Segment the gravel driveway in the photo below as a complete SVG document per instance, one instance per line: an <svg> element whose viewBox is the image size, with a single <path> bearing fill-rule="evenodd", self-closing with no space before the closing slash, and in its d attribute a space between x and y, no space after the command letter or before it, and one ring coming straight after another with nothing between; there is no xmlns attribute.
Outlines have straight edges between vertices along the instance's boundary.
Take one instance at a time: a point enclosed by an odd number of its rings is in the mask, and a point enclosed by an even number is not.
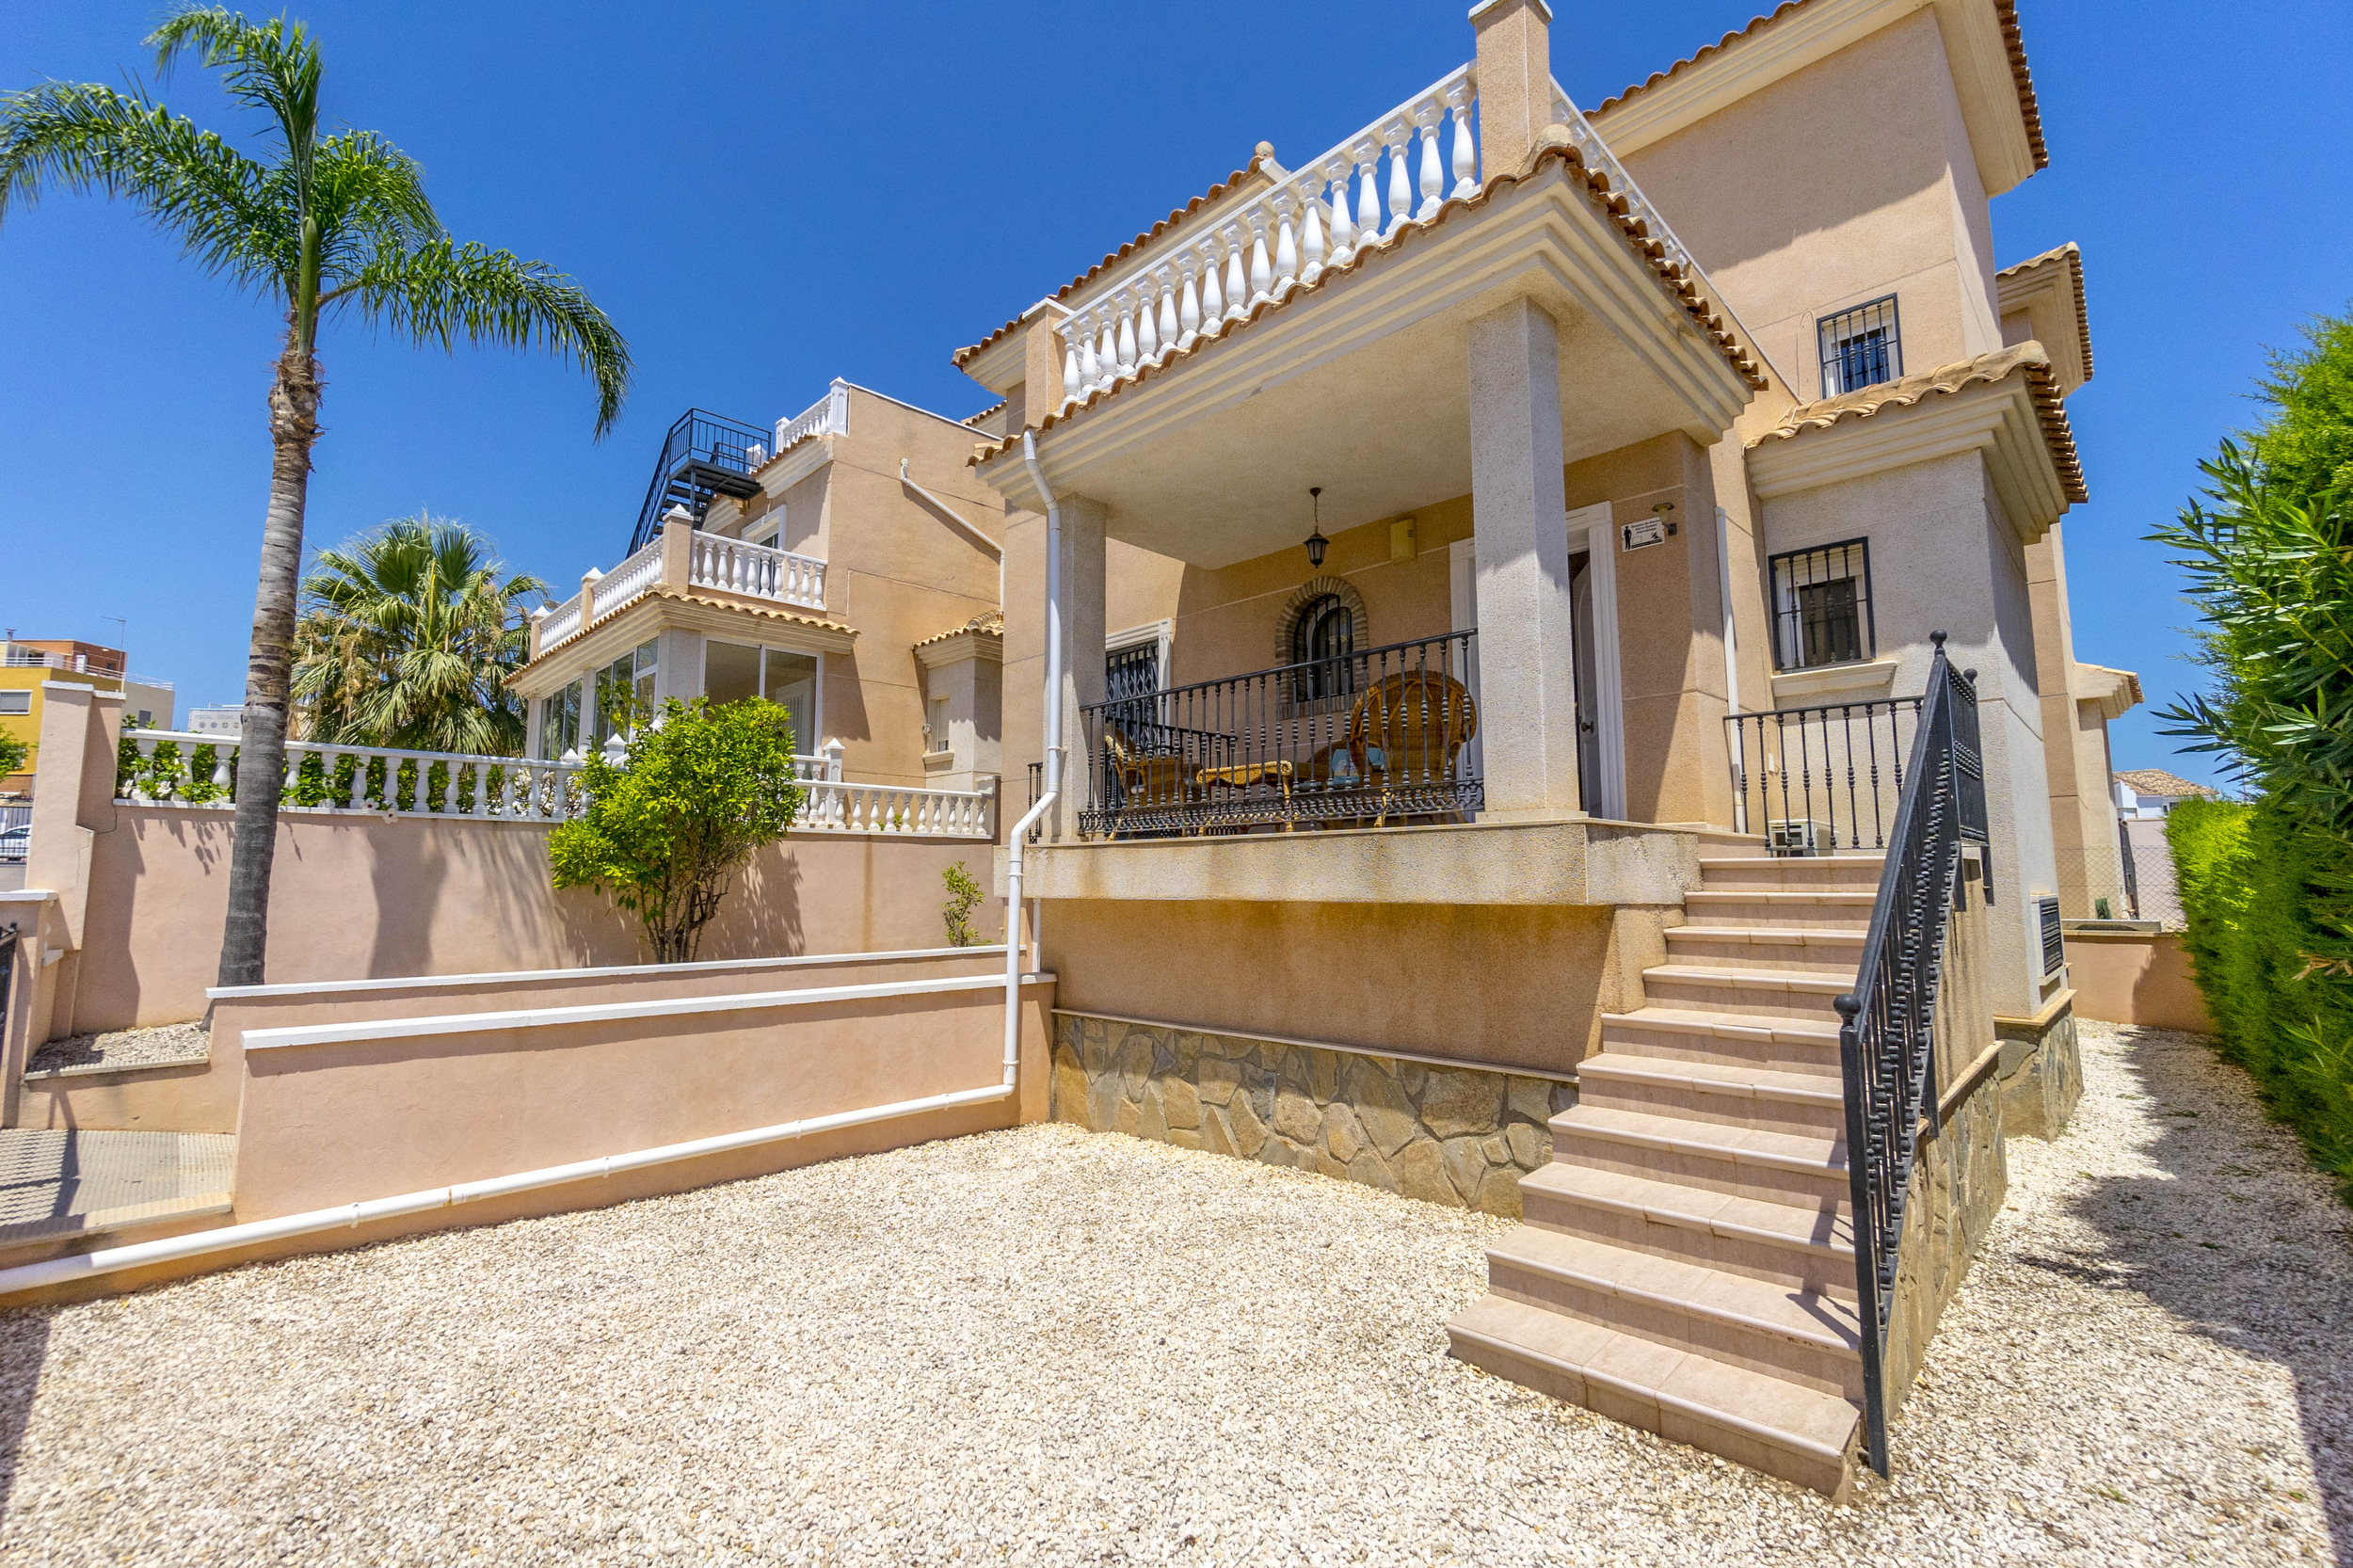
<svg viewBox="0 0 2353 1568"><path fill-rule="evenodd" d="M2012 1143L2012 1204L1930 1352L1924 1384L1893 1434L1898 1473L1847 1509L1479 1374L1444 1357L1443 1320L1480 1293L1491 1221L1289 1171L1048 1125L927 1146L626 1207L292 1261L56 1311L0 1314L1 1562L44 1562L1651 1563L2328 1561L2353 1551L2353 1219L2253 1107L2244 1080L2185 1037L2087 1031L2088 1101L2061 1143Z"/></svg>

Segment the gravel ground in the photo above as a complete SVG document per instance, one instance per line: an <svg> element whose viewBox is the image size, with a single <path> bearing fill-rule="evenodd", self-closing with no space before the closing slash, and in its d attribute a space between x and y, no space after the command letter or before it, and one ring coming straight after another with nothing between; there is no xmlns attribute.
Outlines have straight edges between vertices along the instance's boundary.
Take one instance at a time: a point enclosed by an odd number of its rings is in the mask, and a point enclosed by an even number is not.
<svg viewBox="0 0 2353 1568"><path fill-rule="evenodd" d="M220 1274L106 1303L0 1315L0 1561L663 1563L1740 1563L2331 1561L2353 1542L2353 1284L2346 1212L2253 1107L2244 1080L2185 1037L2087 1031L2088 1101L2062 1142L2011 1144L2012 1196L1894 1432L1897 1475L1846 1508L1516 1388L1444 1357L1443 1320L1480 1292L1491 1221L1293 1172L1048 1125L935 1144L668 1198Z"/></svg>
<svg viewBox="0 0 2353 1568"><path fill-rule="evenodd" d="M34 1073L72 1067L126 1067L206 1059L209 1051L209 1032L202 1021L138 1029L76 1035L45 1043L32 1057L24 1070Z"/></svg>

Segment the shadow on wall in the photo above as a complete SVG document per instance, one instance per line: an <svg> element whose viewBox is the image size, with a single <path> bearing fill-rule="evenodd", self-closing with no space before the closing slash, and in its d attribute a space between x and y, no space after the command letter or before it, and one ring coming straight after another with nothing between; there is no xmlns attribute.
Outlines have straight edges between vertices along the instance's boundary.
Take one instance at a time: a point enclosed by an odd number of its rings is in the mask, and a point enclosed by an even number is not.
<svg viewBox="0 0 2353 1568"><path fill-rule="evenodd" d="M2291 1132L2265 1125L2250 1080L2220 1060L2200 1035L2138 1028L2123 1032L2130 1045L2124 1068L2134 1087L2150 1097L2149 1117L2165 1130L2140 1152L2163 1173L2104 1180L2082 1200L2074 1216L2097 1232L2102 1245L2086 1255L2021 1256L2019 1262L2098 1288L2140 1292L2206 1336L2242 1355L2283 1367L2295 1380L2306 1446L2339 1560L2353 1562L2353 1216L2308 1162ZM2212 1259L2208 1267L2184 1268L2185 1253Z"/></svg>

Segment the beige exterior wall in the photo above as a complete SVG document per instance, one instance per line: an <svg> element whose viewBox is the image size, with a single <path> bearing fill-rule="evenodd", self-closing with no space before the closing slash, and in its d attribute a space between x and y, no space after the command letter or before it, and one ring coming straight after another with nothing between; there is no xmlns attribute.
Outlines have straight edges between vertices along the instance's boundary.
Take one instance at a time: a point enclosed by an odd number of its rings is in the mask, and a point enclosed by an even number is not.
<svg viewBox="0 0 2353 1568"><path fill-rule="evenodd" d="M2196 982L2180 933L2070 931L2065 936L2069 972L2075 990L2075 1011L2081 1016L2096 1020L2210 1034L2217 1032Z"/></svg>
<svg viewBox="0 0 2353 1568"><path fill-rule="evenodd" d="M1995 308L1990 213L1935 14L1925 7L1857 43L1741 99L1625 160L1630 171L1668 218L1801 402L1822 395L1816 322L1820 316L1893 293L1897 296L1906 369L1919 371L1999 348L2003 338ZM1606 138L1611 120L1606 114L1594 122Z"/></svg>
<svg viewBox="0 0 2353 1568"><path fill-rule="evenodd" d="M2094 919L2099 897L2110 898L2110 918L2125 918L2118 821L2111 792L2112 766L2105 716L2078 687L2061 527L2056 524L2045 537L2027 548L2026 557L2037 651L2058 894L2066 919Z"/></svg>

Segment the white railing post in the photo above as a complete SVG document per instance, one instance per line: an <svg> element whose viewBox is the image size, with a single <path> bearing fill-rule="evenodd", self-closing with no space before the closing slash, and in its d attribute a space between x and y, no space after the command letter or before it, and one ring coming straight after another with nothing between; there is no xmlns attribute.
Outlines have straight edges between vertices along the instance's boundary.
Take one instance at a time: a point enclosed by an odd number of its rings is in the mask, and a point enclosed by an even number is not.
<svg viewBox="0 0 2353 1568"><path fill-rule="evenodd" d="M1444 118L1442 104L1434 98L1417 105L1412 120L1418 131L1421 144L1417 184L1422 200L1415 211L1416 218L1425 220L1434 216L1441 203L1445 187L1445 176L1439 151L1439 127Z"/></svg>
<svg viewBox="0 0 2353 1568"><path fill-rule="evenodd" d="M1456 178L1451 194L1458 198L1469 198L1478 190L1476 143L1469 125L1466 112L1475 100L1475 92L1471 83L1458 82L1447 90L1445 101L1452 116L1452 170Z"/></svg>

